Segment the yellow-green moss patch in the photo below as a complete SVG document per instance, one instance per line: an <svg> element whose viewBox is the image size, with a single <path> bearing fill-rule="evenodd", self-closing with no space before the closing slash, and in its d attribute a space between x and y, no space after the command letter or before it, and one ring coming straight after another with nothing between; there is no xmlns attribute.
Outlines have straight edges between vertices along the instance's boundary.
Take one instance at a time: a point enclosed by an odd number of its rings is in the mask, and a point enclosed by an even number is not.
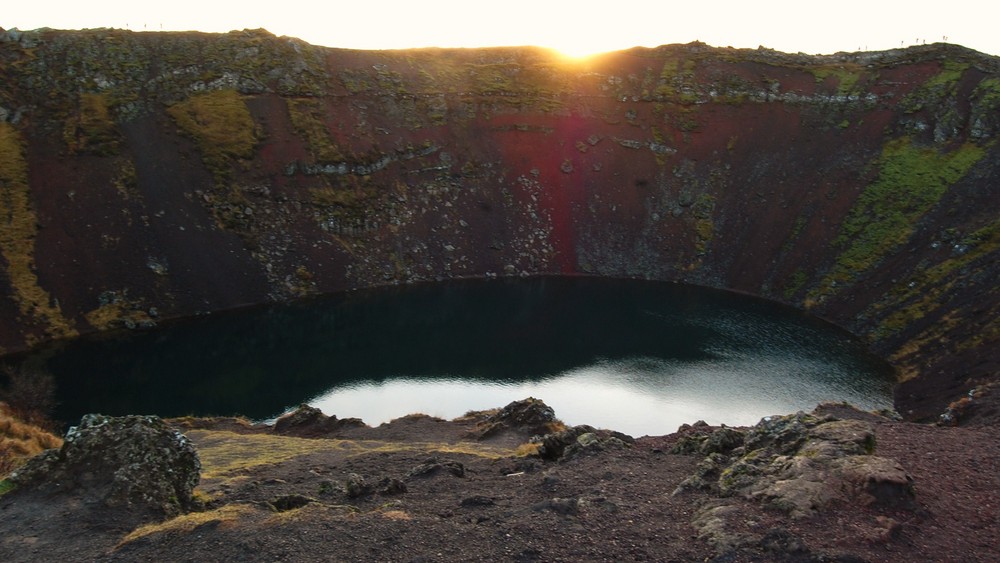
<svg viewBox="0 0 1000 563"><path fill-rule="evenodd" d="M21 136L13 126L7 123L0 123L0 250L7 264L7 275L13 291L13 298L17 303L22 315L42 325L47 335L54 338L74 336L76 331L62 314L58 305L40 285L35 271L34 246L37 230L37 218L31 204L27 168Z"/></svg>
<svg viewBox="0 0 1000 563"><path fill-rule="evenodd" d="M344 156L332 140L325 124L324 112L320 101L313 99L289 99L287 105L292 125L305 141L309 150L316 161L325 163L340 162L345 160Z"/></svg>
<svg viewBox="0 0 1000 563"><path fill-rule="evenodd" d="M822 83L832 76L835 80L838 94L845 95L849 94L854 91L863 73L863 68L856 64L843 64L845 65L832 66L810 67L809 70L813 75L817 83Z"/></svg>
<svg viewBox="0 0 1000 563"><path fill-rule="evenodd" d="M77 111L67 119L64 125L63 136L70 153L81 153L85 152L102 155L114 154L118 149L118 134L116 126L110 115L108 96L104 94L82 93L79 98Z"/></svg>
<svg viewBox="0 0 1000 563"><path fill-rule="evenodd" d="M241 95L233 90L219 90L195 95L168 108L168 112L182 130L196 142L206 165L219 182L229 177L233 159L248 159L252 157L257 138L255 123Z"/></svg>
<svg viewBox="0 0 1000 563"><path fill-rule="evenodd" d="M120 301L103 305L85 314L85 318L90 325L99 330L106 330L132 324L150 323L154 321L145 310L141 309L140 303L136 301Z"/></svg>

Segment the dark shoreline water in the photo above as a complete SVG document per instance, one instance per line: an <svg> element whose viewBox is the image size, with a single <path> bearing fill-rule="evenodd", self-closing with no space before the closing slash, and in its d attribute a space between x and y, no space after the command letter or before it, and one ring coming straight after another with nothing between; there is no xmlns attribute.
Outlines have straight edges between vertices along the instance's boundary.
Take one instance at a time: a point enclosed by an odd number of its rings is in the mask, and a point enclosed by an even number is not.
<svg viewBox="0 0 1000 563"><path fill-rule="evenodd" d="M608 427L635 434L672 432L679 423L704 419L710 423L750 424L762 416L812 408L817 402L846 400L867 409L891 407L892 370L846 332L797 310L753 297L673 283L579 277L546 277L503 280L469 280L358 291L290 304L218 314L171 324L156 330L69 342L47 352L46 366L57 378L60 420L75 421L84 413L183 415L241 415L266 420L304 401L340 417L358 417L373 425L416 411L451 418L473 409L497 407L532 394L544 400L568 423Z"/></svg>

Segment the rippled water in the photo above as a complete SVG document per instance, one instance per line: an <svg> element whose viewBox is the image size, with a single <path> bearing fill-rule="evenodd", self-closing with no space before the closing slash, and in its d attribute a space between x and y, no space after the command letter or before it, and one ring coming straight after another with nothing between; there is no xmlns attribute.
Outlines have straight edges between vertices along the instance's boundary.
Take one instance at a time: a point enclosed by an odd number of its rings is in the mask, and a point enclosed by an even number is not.
<svg viewBox="0 0 1000 563"><path fill-rule="evenodd" d="M565 422L611 428L634 435L668 433L684 422L753 424L763 416L812 408L821 401L847 401L865 409L891 407L891 370L845 332L798 311L755 298L678 284L576 277L452 282L357 292L290 305L214 315L144 333L76 342L49 354L48 367L58 378L62 420L74 420L85 412L219 415L240 414L266 420L303 401L339 417L360 417L372 426L416 411L451 419L468 411L496 407L531 395L545 400Z"/></svg>

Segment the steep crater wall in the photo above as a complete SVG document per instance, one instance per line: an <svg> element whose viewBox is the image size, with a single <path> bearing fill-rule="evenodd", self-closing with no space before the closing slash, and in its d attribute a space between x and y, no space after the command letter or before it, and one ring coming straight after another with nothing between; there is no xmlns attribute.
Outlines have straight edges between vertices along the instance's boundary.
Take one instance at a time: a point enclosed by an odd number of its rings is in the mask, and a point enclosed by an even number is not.
<svg viewBox="0 0 1000 563"><path fill-rule="evenodd" d="M973 388L997 381L1000 331L997 131L1000 127L1000 66L995 58L951 45L816 57L759 50L714 49L700 44L622 51L575 63L535 48L361 52L323 48L256 30L217 35L98 30L74 32L0 32L0 325L0 346L6 354L86 332L150 326L169 318L346 289L447 278L561 273L676 280L756 294L807 309L859 334L900 369L897 408L913 420L932 417Z"/></svg>

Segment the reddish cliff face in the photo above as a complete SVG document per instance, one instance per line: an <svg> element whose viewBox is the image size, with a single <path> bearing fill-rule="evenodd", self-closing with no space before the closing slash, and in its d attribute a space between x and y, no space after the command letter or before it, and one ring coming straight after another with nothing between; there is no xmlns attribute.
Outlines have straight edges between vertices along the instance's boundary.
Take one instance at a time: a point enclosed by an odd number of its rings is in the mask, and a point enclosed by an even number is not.
<svg viewBox="0 0 1000 563"><path fill-rule="evenodd" d="M1000 62L956 46L935 45L896 51L813 57L692 45L630 50L575 63L533 48L364 52L320 48L254 30L223 35L100 32L0 32L0 345L9 354L46 340L252 304L368 286L459 277L562 273L677 280L747 292L806 308L861 335L901 370L897 407L913 419L934 416L971 389L997 380L1000 332L998 180L1000 113Z"/></svg>

